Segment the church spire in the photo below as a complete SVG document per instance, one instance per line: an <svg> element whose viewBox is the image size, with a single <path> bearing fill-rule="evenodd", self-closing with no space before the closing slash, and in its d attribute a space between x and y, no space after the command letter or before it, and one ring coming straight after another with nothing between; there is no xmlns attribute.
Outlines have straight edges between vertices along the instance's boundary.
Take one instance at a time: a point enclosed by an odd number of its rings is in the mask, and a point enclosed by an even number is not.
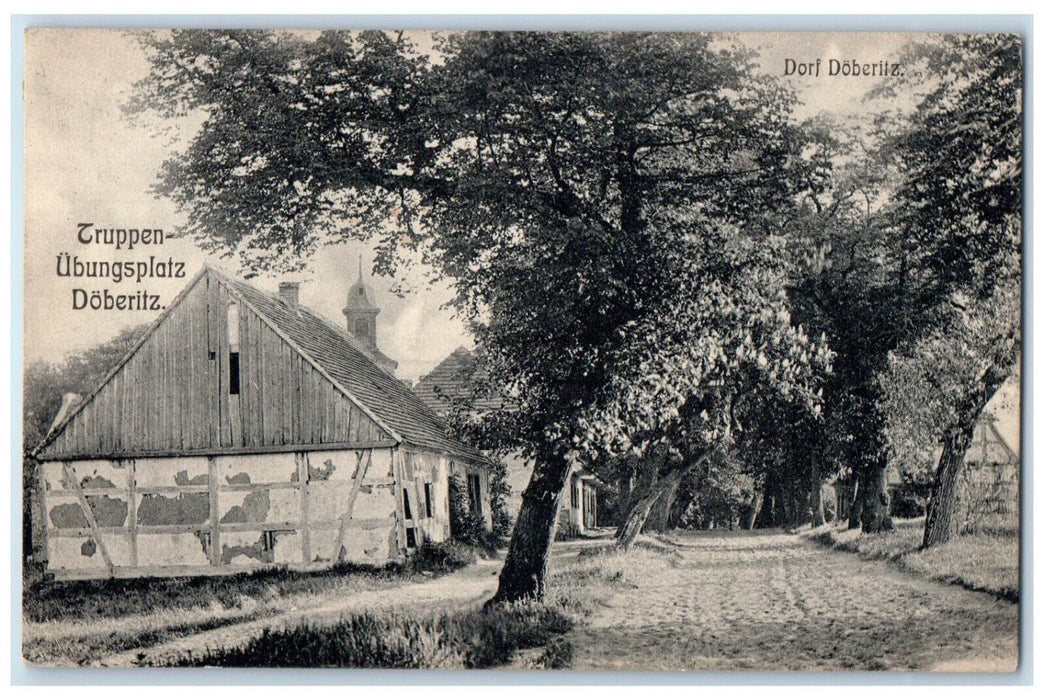
<svg viewBox="0 0 1044 700"><path fill-rule="evenodd" d="M381 309L375 303L376 298L372 290L363 279L362 255L358 261L359 278L348 290L346 304L342 311L346 318L347 330L363 347L367 349L380 365L389 372L393 372L398 363L383 355L377 347L376 330L376 318Z"/></svg>

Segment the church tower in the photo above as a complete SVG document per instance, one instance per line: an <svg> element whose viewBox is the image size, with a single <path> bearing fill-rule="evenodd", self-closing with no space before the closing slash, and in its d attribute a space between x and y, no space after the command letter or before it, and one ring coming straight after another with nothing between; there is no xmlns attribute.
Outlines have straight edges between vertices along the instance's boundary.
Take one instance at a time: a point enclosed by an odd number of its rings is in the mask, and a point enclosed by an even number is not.
<svg viewBox="0 0 1044 700"><path fill-rule="evenodd" d="M346 304L342 312L346 318L348 333L356 339L363 348L369 352L378 365L390 373L394 373L398 363L382 353L377 347L376 326L376 318L380 311L379 307L373 302L374 296L372 291L364 281L362 269L362 260L360 255L359 262L359 273L358 280L348 289Z"/></svg>

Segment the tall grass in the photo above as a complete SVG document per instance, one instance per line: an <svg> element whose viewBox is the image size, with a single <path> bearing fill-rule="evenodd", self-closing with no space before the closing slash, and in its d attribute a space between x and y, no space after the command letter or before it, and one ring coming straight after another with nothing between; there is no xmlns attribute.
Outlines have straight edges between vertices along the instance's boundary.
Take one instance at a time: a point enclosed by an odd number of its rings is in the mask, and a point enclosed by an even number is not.
<svg viewBox="0 0 1044 700"><path fill-rule="evenodd" d="M1020 594L1019 569L1019 537L991 535L966 535L925 550L915 550L904 555L901 560L904 568L944 582L956 584L973 590L984 591L1013 602L1018 602Z"/></svg>
<svg viewBox="0 0 1044 700"><path fill-rule="evenodd" d="M58 582L45 580L38 572L30 572L24 589L22 655L28 663L41 665L83 663L131 649L154 646L186 636L314 605L326 599L391 588L453 571L476 561L473 548L455 543L422 546L408 564L373 567L344 564L323 571L301 572L280 568L222 577L155 578Z"/></svg>
<svg viewBox="0 0 1044 700"><path fill-rule="evenodd" d="M349 591L374 589L414 577L414 569L395 564L380 567L340 564L324 571L302 572L279 568L226 576L58 581L38 579L25 586L23 593L23 618L35 622L69 619L77 621L133 615L155 610L203 608L219 605L224 608L242 607L244 601L263 601L295 594L342 590Z"/></svg>
<svg viewBox="0 0 1044 700"><path fill-rule="evenodd" d="M269 629L240 646L210 651L203 655L190 655L170 662L175 666L264 667L348 667L352 668L435 669L489 668L507 663L518 649L541 647L572 628L573 620L555 607L532 601L525 601L488 610L423 616L392 612L352 614L331 625L309 624L278 631Z"/></svg>

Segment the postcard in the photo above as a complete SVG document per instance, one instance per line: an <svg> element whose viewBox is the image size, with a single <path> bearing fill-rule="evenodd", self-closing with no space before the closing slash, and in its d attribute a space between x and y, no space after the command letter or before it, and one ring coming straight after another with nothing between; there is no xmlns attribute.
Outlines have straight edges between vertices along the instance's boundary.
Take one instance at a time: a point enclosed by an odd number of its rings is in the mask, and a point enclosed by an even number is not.
<svg viewBox="0 0 1044 700"><path fill-rule="evenodd" d="M1019 666L1024 37L1017 33L378 30L31 28L24 34L23 659L29 666L764 671L1015 672Z"/></svg>

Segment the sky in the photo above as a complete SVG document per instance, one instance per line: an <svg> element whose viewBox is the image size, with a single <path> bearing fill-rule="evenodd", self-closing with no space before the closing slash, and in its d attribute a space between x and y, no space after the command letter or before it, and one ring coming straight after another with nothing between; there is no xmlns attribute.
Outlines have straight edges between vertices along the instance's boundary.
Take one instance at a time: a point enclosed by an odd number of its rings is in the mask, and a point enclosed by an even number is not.
<svg viewBox="0 0 1044 700"><path fill-rule="evenodd" d="M153 321L159 311L75 310L76 289L155 294L165 306L206 261L235 275L228 262L208 257L189 240L165 238L164 244L117 251L110 246L80 243L79 224L91 223L93 228L175 229L184 219L170 201L155 198L149 191L160 165L170 154L169 142L154 131L127 121L120 108L132 96L134 83L146 74L148 62L136 42L125 32L93 29L31 30L25 40L25 259L24 361L59 362L69 354L108 340L125 327ZM301 282L301 302L341 326L345 294L358 275L359 255L381 311L378 320L378 346L399 363L398 377L415 381L459 346L471 344L462 322L445 306L451 295L447 282L431 283L431 271L417 264L404 282L412 291L403 298L390 291L397 280L369 276L373 255L368 245L357 243L324 248L294 280ZM785 78L803 102L795 112L798 119L825 111L857 117L867 111L860 96L876 82L874 78L827 75L830 59L871 63L892 60L911 35L851 33L822 34L800 33L755 33L739 35L743 43L760 51L761 70ZM83 260L168 261L183 263L184 278L115 283L58 276L58 259L65 253ZM786 76L787 63L813 65L820 59L820 75ZM281 278L261 276L251 282L274 293Z"/></svg>

